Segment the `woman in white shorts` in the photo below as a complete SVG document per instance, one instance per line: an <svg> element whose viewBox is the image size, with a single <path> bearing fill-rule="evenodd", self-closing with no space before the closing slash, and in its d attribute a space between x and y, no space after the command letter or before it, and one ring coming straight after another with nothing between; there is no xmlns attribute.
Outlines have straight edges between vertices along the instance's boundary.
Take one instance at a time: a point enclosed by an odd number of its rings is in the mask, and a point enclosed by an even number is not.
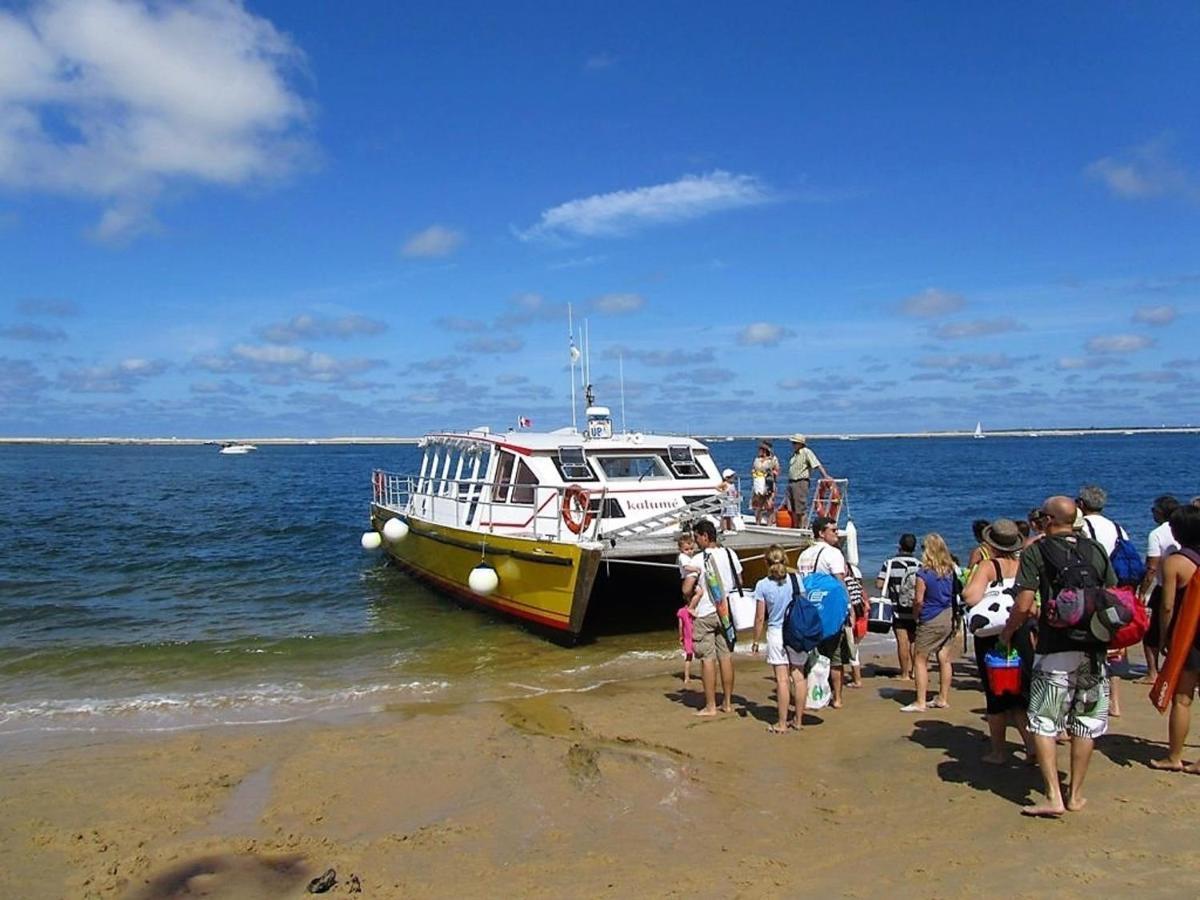
<svg viewBox="0 0 1200 900"><path fill-rule="evenodd" d="M794 696L796 713L790 727L800 731L807 695L805 668L810 654L785 647L782 634L784 617L793 593L792 585L787 572L785 550L778 544L769 547L765 555L768 575L756 584L754 594L757 604L752 652L757 655L765 626L766 642L766 661L774 670L776 676L778 717L776 723L768 727L770 733L785 733L789 727L789 708Z"/></svg>

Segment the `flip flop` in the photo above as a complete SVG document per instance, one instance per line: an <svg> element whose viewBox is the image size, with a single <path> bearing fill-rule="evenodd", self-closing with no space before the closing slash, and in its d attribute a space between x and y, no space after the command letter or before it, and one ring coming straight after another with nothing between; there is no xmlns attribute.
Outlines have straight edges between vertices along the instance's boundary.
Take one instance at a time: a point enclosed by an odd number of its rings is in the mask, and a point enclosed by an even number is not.
<svg viewBox="0 0 1200 900"><path fill-rule="evenodd" d="M333 868L329 868L320 876L311 880L307 886L307 892L311 894L324 893L329 891L337 882L336 872Z"/></svg>

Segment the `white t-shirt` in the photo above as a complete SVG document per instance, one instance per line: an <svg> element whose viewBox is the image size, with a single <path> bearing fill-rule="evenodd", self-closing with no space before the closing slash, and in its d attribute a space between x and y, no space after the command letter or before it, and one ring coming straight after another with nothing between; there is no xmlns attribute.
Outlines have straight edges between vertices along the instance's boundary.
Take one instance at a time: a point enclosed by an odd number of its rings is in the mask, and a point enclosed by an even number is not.
<svg viewBox="0 0 1200 900"><path fill-rule="evenodd" d="M1147 557L1161 559L1156 574L1156 585L1162 585L1162 559L1179 549L1179 545L1176 541L1168 523L1164 522L1149 533L1147 549Z"/></svg>
<svg viewBox="0 0 1200 900"><path fill-rule="evenodd" d="M1099 513L1085 515L1083 532L1103 546L1106 554L1111 556L1118 538L1118 526L1111 520ZM1128 535L1122 527L1120 536L1127 539Z"/></svg>
<svg viewBox="0 0 1200 900"><path fill-rule="evenodd" d="M845 558L841 550L822 541L819 541L805 549L801 554L797 563L797 569L801 577L818 572L826 573L836 576L845 574L847 570Z"/></svg>
<svg viewBox="0 0 1200 900"><path fill-rule="evenodd" d="M726 596L734 590L739 582L742 570L742 563L736 554L724 547L713 547L706 550L701 550L692 559L692 564L701 568L701 578L705 577L703 570L705 554L707 554L715 565L723 586ZM715 613L716 609L706 589L704 596L698 603L695 611L698 618ZM731 558L738 574L736 580L730 565Z"/></svg>

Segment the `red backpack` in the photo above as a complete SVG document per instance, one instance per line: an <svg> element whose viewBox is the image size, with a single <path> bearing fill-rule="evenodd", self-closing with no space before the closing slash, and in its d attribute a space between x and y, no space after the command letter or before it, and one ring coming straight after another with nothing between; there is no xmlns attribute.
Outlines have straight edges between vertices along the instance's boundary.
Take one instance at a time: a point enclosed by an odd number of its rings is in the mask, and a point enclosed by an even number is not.
<svg viewBox="0 0 1200 900"><path fill-rule="evenodd" d="M1107 644L1110 650L1119 650L1140 643L1148 631L1150 622L1146 607L1141 603L1132 587L1121 586L1107 589L1106 593L1110 603L1107 607L1096 612L1092 624L1093 634L1100 638L1109 633L1112 635Z"/></svg>

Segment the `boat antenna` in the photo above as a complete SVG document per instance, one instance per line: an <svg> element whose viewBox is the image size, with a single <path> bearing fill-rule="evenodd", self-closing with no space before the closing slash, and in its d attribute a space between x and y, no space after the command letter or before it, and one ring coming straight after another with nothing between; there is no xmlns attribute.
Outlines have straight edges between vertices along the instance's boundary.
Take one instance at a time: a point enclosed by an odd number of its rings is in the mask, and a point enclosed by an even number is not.
<svg viewBox="0 0 1200 900"><path fill-rule="evenodd" d="M571 421L572 431L577 431L576 408L576 398L574 378L576 365L580 357L580 353L574 342L572 309L570 304L568 304L569 359L570 363L571 413Z"/></svg>
<svg viewBox="0 0 1200 900"><path fill-rule="evenodd" d="M628 432L626 421L625 404L625 390L623 374L623 349L618 355L619 369L620 395L622 427L622 431L627 434Z"/></svg>
<svg viewBox="0 0 1200 900"><path fill-rule="evenodd" d="M585 318L583 329L584 356L583 357L583 370L584 382L590 387L591 383L590 372L590 324L589 320ZM594 402L589 398L589 405Z"/></svg>

